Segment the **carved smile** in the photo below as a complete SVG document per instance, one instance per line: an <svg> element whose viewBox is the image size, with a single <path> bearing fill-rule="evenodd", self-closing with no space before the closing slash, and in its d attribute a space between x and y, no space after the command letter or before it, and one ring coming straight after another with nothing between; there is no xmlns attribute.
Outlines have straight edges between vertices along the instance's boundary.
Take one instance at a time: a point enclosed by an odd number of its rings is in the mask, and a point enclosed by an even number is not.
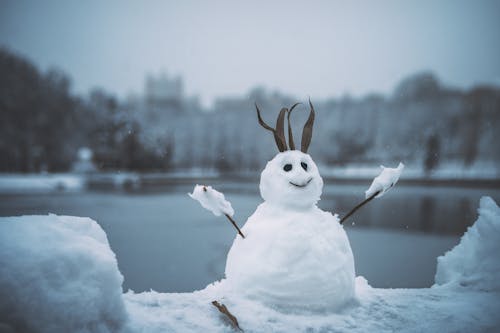
<svg viewBox="0 0 500 333"><path fill-rule="evenodd" d="M303 188L307 186L312 180L314 178L310 178L306 183L302 184L298 185L300 184L296 184L292 182L288 182L292 185L296 187Z"/></svg>

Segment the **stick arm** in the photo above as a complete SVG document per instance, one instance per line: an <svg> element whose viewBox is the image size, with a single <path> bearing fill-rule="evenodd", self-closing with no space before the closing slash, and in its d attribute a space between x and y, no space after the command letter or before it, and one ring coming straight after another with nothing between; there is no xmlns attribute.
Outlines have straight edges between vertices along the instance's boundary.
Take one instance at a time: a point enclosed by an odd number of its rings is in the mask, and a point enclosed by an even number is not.
<svg viewBox="0 0 500 333"><path fill-rule="evenodd" d="M339 223L341 224L348 218L352 215L359 209L366 204L375 198L380 192L381 191L377 191L354 207L342 218L340 219Z"/></svg>

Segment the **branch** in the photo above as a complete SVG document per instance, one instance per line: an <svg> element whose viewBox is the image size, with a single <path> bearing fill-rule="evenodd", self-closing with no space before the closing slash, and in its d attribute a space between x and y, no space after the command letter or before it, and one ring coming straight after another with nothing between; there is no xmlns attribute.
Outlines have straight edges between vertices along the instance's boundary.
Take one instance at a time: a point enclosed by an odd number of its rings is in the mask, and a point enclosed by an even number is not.
<svg viewBox="0 0 500 333"><path fill-rule="evenodd" d="M227 317L231 322L234 327L240 331L244 332L243 331L240 327L237 318L230 312L229 311L225 305L220 303L216 301L212 301L212 304L222 313L227 316Z"/></svg>
<svg viewBox="0 0 500 333"><path fill-rule="evenodd" d="M345 216L341 219L339 223L341 224L348 218L352 215L360 208L369 202L377 196L380 192L381 191L377 191L357 205Z"/></svg>
<svg viewBox="0 0 500 333"><path fill-rule="evenodd" d="M239 235L243 238L245 238L244 234L242 233L240 229L237 225L235 221L227 214L224 214L229 220L237 230Z"/></svg>

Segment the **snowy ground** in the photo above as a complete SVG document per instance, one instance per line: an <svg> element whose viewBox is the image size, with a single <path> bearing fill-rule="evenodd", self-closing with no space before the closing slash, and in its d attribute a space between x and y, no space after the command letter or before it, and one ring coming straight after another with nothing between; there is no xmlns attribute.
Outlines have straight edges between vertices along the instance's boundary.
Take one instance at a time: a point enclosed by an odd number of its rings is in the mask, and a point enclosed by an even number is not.
<svg viewBox="0 0 500 333"><path fill-rule="evenodd" d="M356 279L357 300L337 313L319 311L294 313L281 311L233 293L226 293L223 282L213 284L203 290L190 293L161 293L152 292L120 294L122 279L114 254L109 247L106 235L96 222L86 218L49 216L0 218L0 331L5 332L233 332L230 323L210 304L214 299L224 303L238 319L241 327L248 332L499 332L500 326L500 210L493 200L485 197L481 201L478 220L467 232L456 247L439 258L436 284L432 288L414 289L379 289L369 287L362 277Z"/></svg>
<svg viewBox="0 0 500 333"><path fill-rule="evenodd" d="M362 288L359 305L354 305L340 313L317 313L303 314L284 313L274 310L256 302L222 300L238 319L240 326L246 332L493 332L500 330L500 300L500 292L483 292L467 290L455 290L444 287L439 287L420 289L378 289L365 286L358 280L358 286ZM127 310L132 314L130 326L134 332L234 332L229 322L210 304L215 298L216 291L209 287L205 290L193 293L167 294L153 292L137 294L129 293L124 296Z"/></svg>

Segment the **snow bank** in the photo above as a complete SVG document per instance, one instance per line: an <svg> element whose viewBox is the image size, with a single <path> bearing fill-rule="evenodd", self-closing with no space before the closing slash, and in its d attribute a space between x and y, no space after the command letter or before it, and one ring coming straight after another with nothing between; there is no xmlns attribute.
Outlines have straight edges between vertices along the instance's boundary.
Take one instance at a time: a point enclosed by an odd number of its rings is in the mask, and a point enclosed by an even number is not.
<svg viewBox="0 0 500 333"><path fill-rule="evenodd" d="M16 332L118 332L127 319L123 301L121 285L123 278L118 269L115 256L109 246L105 232L90 218L47 216L31 216L0 218L0 328L10 327Z"/></svg>
<svg viewBox="0 0 500 333"><path fill-rule="evenodd" d="M482 197L480 201L479 216L474 225L468 228L467 232L463 235L459 244L442 256L438 257L437 271L435 281L437 285L443 285L462 286L478 290L493 291L500 291L500 209L491 197Z"/></svg>
<svg viewBox="0 0 500 333"><path fill-rule="evenodd" d="M40 193L60 191L81 191L85 186L84 180L80 175L70 174L30 174L26 175L14 174L4 174L0 176L0 193L4 193L8 194L15 193Z"/></svg>

